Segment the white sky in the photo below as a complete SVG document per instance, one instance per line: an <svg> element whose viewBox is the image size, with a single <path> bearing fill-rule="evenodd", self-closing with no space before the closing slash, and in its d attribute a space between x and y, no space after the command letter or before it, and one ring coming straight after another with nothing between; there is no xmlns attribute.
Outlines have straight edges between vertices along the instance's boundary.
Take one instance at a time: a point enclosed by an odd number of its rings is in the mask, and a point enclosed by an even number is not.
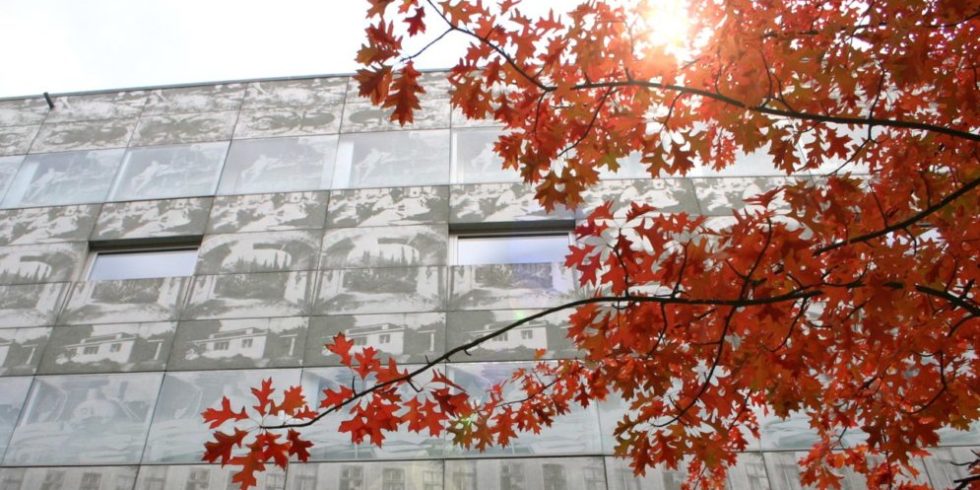
<svg viewBox="0 0 980 490"><path fill-rule="evenodd" d="M246 0L0 0L0 41L3 71L0 75L0 97L106 89L241 79L353 72L357 67L352 59L363 38L365 3L361 0L284 0L268 1ZM445 68L455 62L451 43L443 43L443 48L427 54L416 61L421 68ZM437 19L431 18L428 34L437 35Z"/></svg>

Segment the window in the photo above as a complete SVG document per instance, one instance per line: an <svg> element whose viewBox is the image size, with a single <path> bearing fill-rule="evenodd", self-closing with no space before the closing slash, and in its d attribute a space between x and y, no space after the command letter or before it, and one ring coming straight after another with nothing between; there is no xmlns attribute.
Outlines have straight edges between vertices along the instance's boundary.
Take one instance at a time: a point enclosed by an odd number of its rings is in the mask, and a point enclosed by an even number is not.
<svg viewBox="0 0 980 490"><path fill-rule="evenodd" d="M120 343L114 343L110 345L110 352L120 352L122 348L122 344Z"/></svg>
<svg viewBox="0 0 980 490"><path fill-rule="evenodd" d="M382 490L405 490L405 477L404 470L397 468L384 468L383 473Z"/></svg>
<svg viewBox="0 0 980 490"><path fill-rule="evenodd" d="M70 357L77 355L77 349L75 348L68 348L67 351L67 355Z"/></svg>
<svg viewBox="0 0 980 490"><path fill-rule="evenodd" d="M229 341L219 341L214 343L213 350L218 351L225 351L229 349L230 345Z"/></svg>
<svg viewBox="0 0 980 490"><path fill-rule="evenodd" d="M101 474L98 473L88 472L83 473L80 485L79 490L99 490L101 483Z"/></svg>
<svg viewBox="0 0 980 490"><path fill-rule="evenodd" d="M209 488L209 469L192 469L186 482L185 490L205 490Z"/></svg>
<svg viewBox="0 0 980 490"><path fill-rule="evenodd" d="M462 234L455 236L455 265L507 264L564 262L571 240L569 232L543 234L494 234L483 235L471 234Z"/></svg>
<svg viewBox="0 0 980 490"><path fill-rule="evenodd" d="M567 490L567 485L563 466L559 464L545 464L542 466L543 474L543 488L546 490Z"/></svg>
<svg viewBox="0 0 980 490"><path fill-rule="evenodd" d="M192 248L188 247L169 249L152 248L142 249L93 251L88 279L92 281L152 278L182 276L189 276L193 274L197 259L197 246Z"/></svg>
<svg viewBox="0 0 980 490"><path fill-rule="evenodd" d="M86 355L92 355L97 354L99 349L98 346L87 346L83 348L83 354Z"/></svg>
<svg viewBox="0 0 980 490"><path fill-rule="evenodd" d="M365 337L355 337L351 339L354 345L357 346L363 346L367 345L367 342Z"/></svg>
<svg viewBox="0 0 980 490"><path fill-rule="evenodd" d="M242 348L248 348L252 347L253 343L253 339L249 338L245 338L247 339L242 339L241 344Z"/></svg>
<svg viewBox="0 0 980 490"><path fill-rule="evenodd" d="M524 340L529 340L533 338L533 331L529 330L522 330L521 333L521 339Z"/></svg>
<svg viewBox="0 0 980 490"><path fill-rule="evenodd" d="M340 484L339 486L340 490L359 490L362 488L363 480L363 468L356 466L346 466L346 465L341 468Z"/></svg>
<svg viewBox="0 0 980 490"><path fill-rule="evenodd" d="M382 334L380 335L379 336L379 344L385 344L390 343L392 337L388 334Z"/></svg>

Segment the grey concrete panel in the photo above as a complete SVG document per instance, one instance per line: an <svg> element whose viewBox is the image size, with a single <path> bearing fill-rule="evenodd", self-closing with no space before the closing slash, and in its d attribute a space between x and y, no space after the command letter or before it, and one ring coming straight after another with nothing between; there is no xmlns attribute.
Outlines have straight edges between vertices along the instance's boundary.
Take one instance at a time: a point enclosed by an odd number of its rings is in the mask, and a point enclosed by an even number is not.
<svg viewBox="0 0 980 490"><path fill-rule="evenodd" d="M79 282L74 285L69 299L59 320L60 324L88 324L169 321L177 319L179 306L189 279L182 277L169 277L163 278Z"/></svg>
<svg viewBox="0 0 980 490"><path fill-rule="evenodd" d="M214 233L278 231L322 228L327 210L328 192L305 192L253 195L219 196L215 198L207 232Z"/></svg>
<svg viewBox="0 0 980 490"><path fill-rule="evenodd" d="M793 412L787 418L782 419L772 413L764 414L757 409L758 415L760 438L760 446L763 451L782 450L809 450L818 440L818 434L811 428L808 416L799 412ZM857 428L852 428L842 438L842 442L849 446L864 443L868 435Z"/></svg>
<svg viewBox="0 0 980 490"><path fill-rule="evenodd" d="M339 141L338 154L333 183L333 188L359 188L447 184L449 180L450 148L450 135L448 130L430 130L426 131L409 131L342 134Z"/></svg>
<svg viewBox="0 0 980 490"><path fill-rule="evenodd" d="M801 483L800 476L802 469L797 462L807 456L807 451L797 452L768 452L763 454L765 468L768 474L770 486L773 490L799 490L815 488ZM865 477L849 468L835 471L841 478L839 483L842 490L866 490L867 486ZM913 464L921 474L910 480L915 483L928 485L931 472L927 473L928 466L924 466L919 458L913 458ZM739 466L747 459L755 466L755 455L743 454L739 456ZM934 479L931 488L952 488L944 485L936 485ZM869 463L874 463L874 459L869 457ZM753 487L731 487L729 488L751 488ZM728 482L732 483L731 475Z"/></svg>
<svg viewBox="0 0 980 490"><path fill-rule="evenodd" d="M347 99L344 111L344 120L340 127L343 133L371 131L386 131L406 129L425 129L448 128L450 124L450 99L448 93L450 86L443 73L422 74L419 80L424 90L419 96L420 108L415 110L412 123L402 126L396 121L391 121L390 116L394 110L390 108L382 108L372 105L370 99L359 95L358 82L352 78L347 91Z"/></svg>
<svg viewBox="0 0 980 490"><path fill-rule="evenodd" d="M287 136L296 136L338 133L339 129L341 108L337 106L324 108L290 108L247 110L240 113L234 132L235 139Z"/></svg>
<svg viewBox="0 0 980 490"><path fill-rule="evenodd" d="M29 97L31 98L15 99L0 101L0 126L12 126L41 124L46 117L49 111L46 101L41 97Z"/></svg>
<svg viewBox="0 0 980 490"><path fill-rule="evenodd" d="M47 284L36 284L0 286L0 328L9 327L36 326L53 324L65 292L70 284L67 283L51 283Z"/></svg>
<svg viewBox="0 0 980 490"><path fill-rule="evenodd" d="M208 319L298 316L308 314L309 290L312 284L310 272L274 272L254 274L237 274L195 277L193 288L188 305L181 319Z"/></svg>
<svg viewBox="0 0 980 490"><path fill-rule="evenodd" d="M442 354L446 343L446 315L442 313L412 313L406 314L355 315L347 316L312 317L304 360L304 366L340 366L340 358L325 349L324 345L331 342L336 335L343 333L347 338L355 343L355 350L359 351L364 347L373 347L388 357L394 358L399 364L412 363L423 363Z"/></svg>
<svg viewBox="0 0 980 490"><path fill-rule="evenodd" d="M143 463L199 463L205 442L211 438L211 434L203 424L200 413L209 408L219 408L222 397L228 397L232 407L240 408L246 406L251 407L256 401L250 390L268 377L275 388L283 388L300 384L300 369L282 370L243 371L170 372L166 373L143 456ZM274 422L276 417L269 416L264 420Z"/></svg>
<svg viewBox="0 0 980 490"><path fill-rule="evenodd" d="M237 111L225 111L227 112L162 115L145 116L141 118L133 137L132 146L140 146L191 143L226 140L231 139L236 119L238 115Z"/></svg>
<svg viewBox="0 0 980 490"><path fill-rule="evenodd" d="M129 373L105 375L37 376L26 405L4 458L4 465L125 464L138 463L162 377L162 373Z"/></svg>
<svg viewBox="0 0 980 490"><path fill-rule="evenodd" d="M351 462L308 464L293 464L289 467L286 489L291 490L302 490L320 488L327 489L388 490L394 489L407 490L441 490L443 486L443 461L391 461L389 462Z"/></svg>
<svg viewBox="0 0 980 490"><path fill-rule="evenodd" d="M606 477L609 490L681 490L683 484L687 478L687 471L685 462L680 462L677 469L670 469L662 465L646 469L645 476L636 476L629 466L629 459L606 456L604 459L606 468Z"/></svg>
<svg viewBox="0 0 980 490"><path fill-rule="evenodd" d="M37 125L27 125L25 126L14 126L0 127L0 156L21 155L28 153L32 143L41 126Z"/></svg>
<svg viewBox="0 0 980 490"><path fill-rule="evenodd" d="M48 343L52 328L48 327L27 327L14 329L0 329L0 376L10 376L31 375L35 373L39 365L41 356Z"/></svg>
<svg viewBox="0 0 980 490"><path fill-rule="evenodd" d="M85 466L83 467L60 467L10 468L0 469L0 480L11 489L21 490L36 489L81 490L130 490L135 483L137 472L137 466L117 466L101 467Z"/></svg>
<svg viewBox="0 0 980 490"><path fill-rule="evenodd" d="M282 231L263 233L223 234L209 235L205 238L199 250L196 272L201 275L210 274L243 273L304 270L314 269L316 265L316 257L320 244L320 234L311 230L300 230L296 231Z"/></svg>
<svg viewBox="0 0 980 490"><path fill-rule="evenodd" d="M329 211L327 215L326 227L394 226L411 225L448 222L449 209L449 188L445 186L428 186L426 187L400 187L333 191L330 195Z"/></svg>
<svg viewBox="0 0 980 490"><path fill-rule="evenodd" d="M237 194L299 191L329 188L333 174L334 163L336 156L337 136L316 136L314 137L296 137L242 140L237 140L232 143L218 189L218 194Z"/></svg>
<svg viewBox="0 0 980 490"><path fill-rule="evenodd" d="M21 165L4 198L3 207L19 207L90 203L102 202L105 198L124 153L122 149L68 152L34 155L27 156Z"/></svg>
<svg viewBox="0 0 980 490"><path fill-rule="evenodd" d="M980 452L980 446L934 448L929 450L929 455L924 458L924 465L932 488L954 488L954 481L969 476L969 467L966 463L970 463L976 459L976 454Z"/></svg>
<svg viewBox="0 0 980 490"><path fill-rule="evenodd" d="M533 187L522 183L503 184L477 184L452 186L450 193L450 223L459 223L507 222L574 219L575 215L573 211L560 207L549 213L534 198L535 191Z"/></svg>
<svg viewBox="0 0 980 490"><path fill-rule="evenodd" d="M158 89L149 92L147 102L143 110L143 115L213 112L237 111L241 105L245 91L245 85L237 83L166 89Z"/></svg>
<svg viewBox="0 0 980 490"><path fill-rule="evenodd" d="M502 456L567 455L600 454L600 436L598 416L594 404L585 409L576 404L569 413L555 419L551 427L542 427L539 434L522 432L506 447L492 447L482 453L475 449L468 450L453 446L451 454L455 456L481 456L485 457ZM466 391L477 404L487 401L489 390L493 385L510 379L515 369L531 369L533 363L472 363L468 364L449 364L447 376ZM506 383L502 394L504 400L515 400L527 396L513 383Z"/></svg>
<svg viewBox="0 0 980 490"><path fill-rule="evenodd" d="M699 214L698 202L691 182L687 179L646 179L642 180L613 180L601 182L584 193L584 204L581 215L587 215L608 200L612 202L615 216L624 217L630 208L631 203L635 202L650 205L665 213L676 213L685 212L691 214Z"/></svg>
<svg viewBox="0 0 980 490"><path fill-rule="evenodd" d="M85 241L93 229L99 209L99 205L78 205L74 206L31 208L10 210L0 210L0 245L14 245L37 244L71 241Z"/></svg>
<svg viewBox="0 0 980 490"><path fill-rule="evenodd" d="M127 151L109 199L120 201L127 200L150 199L209 195L214 193L228 146L226 142L209 143L139 148L133 148Z"/></svg>
<svg viewBox="0 0 980 490"><path fill-rule="evenodd" d="M533 308L547 308L571 301L576 299L575 284L572 271L557 263L530 264L496 264L452 267L452 289L450 297L449 310L477 310Z"/></svg>
<svg viewBox="0 0 980 490"><path fill-rule="evenodd" d="M93 325L61 326L55 328L40 365L39 372L46 374L67 374L142 371L160 371L166 368L177 324L173 322L154 322Z"/></svg>
<svg viewBox="0 0 980 490"><path fill-rule="evenodd" d="M20 284L65 282L77 279L85 265L88 249L87 244L83 242L63 242L58 243L10 246L0 247L0 284Z"/></svg>
<svg viewBox="0 0 980 490"><path fill-rule="evenodd" d="M92 235L92 240L109 240L202 235L205 230L213 198L186 198L176 199L107 203L103 205Z"/></svg>
<svg viewBox="0 0 980 490"><path fill-rule="evenodd" d="M31 153L36 153L62 151L119 148L125 147L128 143L137 123L136 119L91 121L44 124L38 133L31 147Z"/></svg>
<svg viewBox="0 0 980 490"><path fill-rule="evenodd" d="M762 209L758 206L748 206L744 200L753 196L761 194L778 186L795 184L801 179L794 177L716 177L714 178L699 178L691 179L697 195L702 213L706 215L730 215L733 210L741 210ZM788 209L788 205L781 194L771 204L771 208L782 209Z"/></svg>
<svg viewBox="0 0 980 490"><path fill-rule="evenodd" d="M326 230L323 236L322 251L319 268L384 267L400 267L434 265L443 265L447 264L448 240L448 225L421 225L419 226L394 226L379 228L339 228Z"/></svg>
<svg viewBox="0 0 980 490"><path fill-rule="evenodd" d="M240 484L232 481L235 473L239 471L237 467L231 466L222 467L215 465L184 465L163 466L159 465L150 466L146 465L140 467L135 490L180 490L235 489L240 488ZM255 475L256 481L255 490L283 490L286 479L286 471L270 465L266 466L265 470ZM290 474L298 464L290 463L289 469Z"/></svg>
<svg viewBox="0 0 980 490"><path fill-rule="evenodd" d="M605 466L602 458L596 457L564 458L522 458L466 460L446 460L446 490L535 489L568 490L606 490Z"/></svg>
<svg viewBox="0 0 980 490"><path fill-rule="evenodd" d="M223 320L184 321L179 325L170 364L170 370L203 370L282 367L298 367L302 365L308 319L304 317L266 318Z"/></svg>
<svg viewBox="0 0 980 490"><path fill-rule="evenodd" d="M58 96L53 99L55 107L47 115L46 123L51 123L134 118L139 116L146 102L146 91L124 91L123 92Z"/></svg>
<svg viewBox="0 0 980 490"><path fill-rule="evenodd" d="M33 377L9 377L0 379L0 411L3 415L0 419L0 455L6 450L8 442L12 434L32 383ZM0 481L4 481L4 470L0 468Z"/></svg>
<svg viewBox="0 0 980 490"><path fill-rule="evenodd" d="M315 314L322 315L438 311L445 309L446 295L445 267L418 267L414 268L383 268L328 270L321 273Z"/></svg>
<svg viewBox="0 0 980 490"><path fill-rule="evenodd" d="M347 77L332 77L325 78L253 82L248 84L242 110L265 109L274 109L288 107L296 107L309 108L314 107L338 109L343 105L344 95L347 89Z"/></svg>
<svg viewBox="0 0 980 490"><path fill-rule="evenodd" d="M567 336L569 312L559 312L524 324L500 335L496 336L469 350L469 355L458 356L454 361L508 361L569 358L582 357ZM468 343L536 313L539 310L497 310L493 311L450 311L447 316L447 347L451 348ZM543 351L541 356L536 355L539 349Z"/></svg>

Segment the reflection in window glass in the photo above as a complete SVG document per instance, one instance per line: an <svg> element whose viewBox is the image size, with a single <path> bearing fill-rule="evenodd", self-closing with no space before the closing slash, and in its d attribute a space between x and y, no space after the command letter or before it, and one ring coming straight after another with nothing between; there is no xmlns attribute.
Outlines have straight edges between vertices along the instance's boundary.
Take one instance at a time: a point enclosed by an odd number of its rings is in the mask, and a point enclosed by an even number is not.
<svg viewBox="0 0 980 490"><path fill-rule="evenodd" d="M123 149L110 150L69 152L33 155L26 157L3 200L3 207L42 206L100 202L104 200L123 154Z"/></svg>
<svg viewBox="0 0 980 490"><path fill-rule="evenodd" d="M7 157L0 157L0 198L2 198L7 188L14 176L20 164L24 158L23 156L9 156Z"/></svg>
<svg viewBox="0 0 980 490"><path fill-rule="evenodd" d="M213 194L228 145L226 142L138 148L131 149L127 152L121 170L111 194L111 200L120 201L142 199L152 199L208 195Z"/></svg>
<svg viewBox="0 0 980 490"><path fill-rule="evenodd" d="M337 162L333 183L335 188L353 188L447 184L449 180L449 134L447 130L401 131L345 134L340 137Z"/></svg>
<svg viewBox="0 0 980 490"><path fill-rule="evenodd" d="M544 235L514 235L458 237L457 243L456 264L461 265L538 263L545 263L564 262L569 246L569 235L565 233Z"/></svg>
<svg viewBox="0 0 980 490"><path fill-rule="evenodd" d="M158 250L133 252L97 253L89 275L89 280L93 281L184 276L189 276L193 274L197 258L197 248L181 250Z"/></svg>
<svg viewBox="0 0 980 490"><path fill-rule="evenodd" d="M276 138L270 139L238 140L232 143L219 186L219 194L234 194L280 192L321 189L329 187L336 153L337 135L324 136Z"/></svg>
<svg viewBox="0 0 980 490"><path fill-rule="evenodd" d="M494 144L501 134L501 130L497 128L475 128L475 129L454 130L452 137L453 145L453 153L454 183L490 183L521 182L521 176L515 169L502 169L503 159L494 152Z"/></svg>

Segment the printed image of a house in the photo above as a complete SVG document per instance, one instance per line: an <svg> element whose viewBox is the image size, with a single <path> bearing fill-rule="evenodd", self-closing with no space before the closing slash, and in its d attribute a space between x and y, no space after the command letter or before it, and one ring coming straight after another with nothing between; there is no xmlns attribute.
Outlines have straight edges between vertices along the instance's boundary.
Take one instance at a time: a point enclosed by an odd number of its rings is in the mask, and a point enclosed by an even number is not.
<svg viewBox="0 0 980 490"><path fill-rule="evenodd" d="M390 323L378 324L352 328L345 330L344 334L353 342L355 346L374 346L387 353L393 355L399 355L404 353L406 327Z"/></svg>
<svg viewBox="0 0 980 490"><path fill-rule="evenodd" d="M128 362L132 354L136 338L135 334L120 332L118 333L92 336L74 344L65 345L61 360L79 363L94 363L104 361L116 362L121 364ZM157 356L160 355L160 344L157 344Z"/></svg>
<svg viewBox="0 0 980 490"><path fill-rule="evenodd" d="M255 359L261 358L265 352L268 335L267 331L250 327L238 329L211 333L207 338L192 341L192 345L197 347L202 357L214 359L220 359L238 356Z"/></svg>
<svg viewBox="0 0 980 490"><path fill-rule="evenodd" d="M486 341L481 347L490 350L510 350L519 348L536 349L548 349L547 330L549 325L541 320L535 320L498 335ZM512 321L506 321L495 322L485 325L480 329L472 331L468 334L473 339L484 336L505 326Z"/></svg>

